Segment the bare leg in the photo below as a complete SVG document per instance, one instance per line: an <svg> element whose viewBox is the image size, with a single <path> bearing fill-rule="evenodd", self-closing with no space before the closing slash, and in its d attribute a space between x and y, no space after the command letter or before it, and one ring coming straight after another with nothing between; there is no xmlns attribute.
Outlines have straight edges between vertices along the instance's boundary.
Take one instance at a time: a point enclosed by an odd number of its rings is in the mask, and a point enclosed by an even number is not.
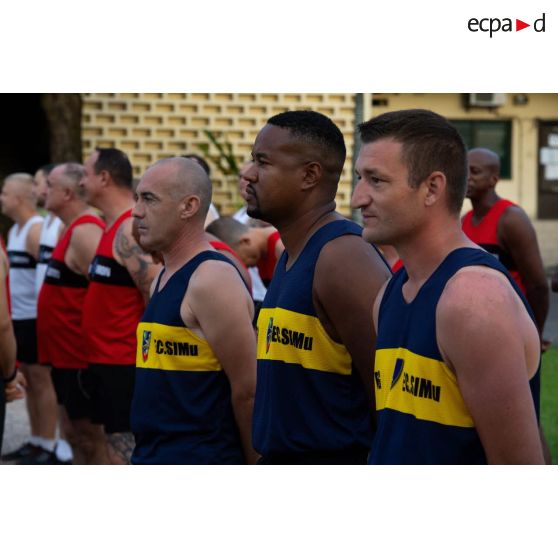
<svg viewBox="0 0 558 558"><path fill-rule="evenodd" d="M64 432L65 438L71 446L74 454L74 464L85 465L97 464L99 465L110 464L105 433L102 425L97 424L93 424L89 418L74 419L70 419L65 408L66 407L60 406L61 424L64 424Z"/></svg>
<svg viewBox="0 0 558 558"><path fill-rule="evenodd" d="M26 397L32 435L42 437L50 440L54 440L56 436L56 427L58 415L56 396L53 385L51 380L50 367L37 364L22 364L21 369L26 379L28 384Z"/></svg>

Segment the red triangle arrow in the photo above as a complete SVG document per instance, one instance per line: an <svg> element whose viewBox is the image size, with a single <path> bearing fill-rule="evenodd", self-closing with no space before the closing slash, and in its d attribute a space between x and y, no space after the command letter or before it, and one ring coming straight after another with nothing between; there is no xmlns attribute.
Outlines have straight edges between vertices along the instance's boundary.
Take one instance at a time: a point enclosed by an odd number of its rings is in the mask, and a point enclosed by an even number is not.
<svg viewBox="0 0 558 558"><path fill-rule="evenodd" d="M530 26L530 24L524 22L518 19L516 19L516 31L519 31L526 28Z"/></svg>

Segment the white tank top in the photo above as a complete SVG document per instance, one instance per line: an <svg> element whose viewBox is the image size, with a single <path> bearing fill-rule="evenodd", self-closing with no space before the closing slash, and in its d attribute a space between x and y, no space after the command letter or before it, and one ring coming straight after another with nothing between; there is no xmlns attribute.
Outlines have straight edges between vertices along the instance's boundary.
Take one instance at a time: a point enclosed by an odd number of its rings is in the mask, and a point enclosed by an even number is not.
<svg viewBox="0 0 558 558"><path fill-rule="evenodd" d="M42 226L39 244L39 259L36 268L36 293L39 294L53 250L57 243L59 234L59 231L63 224L61 220L50 212L46 217Z"/></svg>
<svg viewBox="0 0 558 558"><path fill-rule="evenodd" d="M37 215L30 218L21 228L16 224L9 230L7 249L10 265L10 294L12 309L12 319L17 320L35 319L37 314L37 297L35 287L36 261L34 257L27 252L26 244L29 231L34 224L43 222L43 218Z"/></svg>

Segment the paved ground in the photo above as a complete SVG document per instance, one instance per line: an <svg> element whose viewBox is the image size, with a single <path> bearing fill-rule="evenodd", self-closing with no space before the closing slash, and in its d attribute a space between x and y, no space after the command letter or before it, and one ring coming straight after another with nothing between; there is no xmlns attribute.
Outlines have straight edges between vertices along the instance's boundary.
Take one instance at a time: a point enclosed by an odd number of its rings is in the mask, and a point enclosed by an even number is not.
<svg viewBox="0 0 558 558"><path fill-rule="evenodd" d="M2 450L3 453L7 453L20 446L29 434L29 425L24 400L20 400L11 403L7 406L5 428ZM551 293L551 306L545 329L545 337L554 341L554 345L558 345L558 293Z"/></svg>

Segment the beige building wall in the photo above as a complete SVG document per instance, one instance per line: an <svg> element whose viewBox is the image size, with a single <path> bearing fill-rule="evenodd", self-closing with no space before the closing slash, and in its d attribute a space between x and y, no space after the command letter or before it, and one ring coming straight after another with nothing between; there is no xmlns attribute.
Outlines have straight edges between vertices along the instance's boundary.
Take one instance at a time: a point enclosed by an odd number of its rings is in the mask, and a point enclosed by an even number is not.
<svg viewBox="0 0 558 558"><path fill-rule="evenodd" d="M97 146L119 148L128 153L134 167L135 175L138 179L148 166L160 158L191 152L202 154L198 144L207 142L203 129L224 134L223 138L231 143L240 164L249 158L254 139L269 117L285 110L310 109L322 112L334 120L345 136L348 155L337 198L338 208L345 216L351 216L350 203L352 176L353 134L356 95L329 93L320 94L210 93L84 93L83 120L83 148L85 157ZM364 120L385 111L409 108L427 108L454 119L508 119L512 121L512 179L499 182L498 193L520 204L533 219L537 211L537 161L538 137L537 120L558 120L558 94L528 94L528 104L518 106L513 103L514 94L507 94L505 105L497 108L466 108L461 93L435 94L397 94L364 93ZM241 205L236 178L226 178L213 163L212 176L214 184L214 201L223 214L230 214ZM534 221L545 265L558 265L558 221ZM216 156L216 151L211 149L210 154ZM471 206L466 200L465 210Z"/></svg>
<svg viewBox="0 0 558 558"><path fill-rule="evenodd" d="M84 94L83 115L83 149L85 158L96 147L115 147L123 150L129 155L138 179L149 165L161 158L193 152L202 155L199 144L208 142L203 129L225 134L220 138L229 141L240 164L249 158L254 139L269 117L286 110L310 109L322 112L334 120L345 136L348 155L337 198L339 211L350 216L350 208L355 94L318 94L208 93L94 93ZM237 191L237 178L225 178L215 164L210 161L214 186L214 202L223 214L230 214L242 204ZM217 155L217 150L211 149L210 154Z"/></svg>
<svg viewBox="0 0 558 558"><path fill-rule="evenodd" d="M512 120L512 143L511 180L500 180L496 191L503 197L508 198L522 206L533 221L535 227L544 264L548 268L558 265L558 220L537 220L538 184L538 120L558 120L558 94L527 94L528 102L524 105L513 104L514 93L507 94L505 104L497 108L465 108L463 94L377 94L369 94L369 102L365 108L365 117L368 118L386 111L413 108L421 108L433 110L451 119L495 119ZM464 205L464 212L472 207L467 199ZM372 106L378 103L386 103L381 106Z"/></svg>
<svg viewBox="0 0 558 558"><path fill-rule="evenodd" d="M531 218L535 218L537 211L537 179L538 119L549 120L558 119L558 94L527 94L528 102L524 105L513 104L514 93L507 94L505 104L496 108L465 108L463 94L450 93L452 94L373 94L372 98L376 103L386 101L385 106L372 106L369 110L370 117L387 111L414 108L430 109L439 113L450 119L493 120L512 120L512 157L511 180L500 180L497 189L499 194L521 205ZM466 201L465 209L470 209L470 202Z"/></svg>

